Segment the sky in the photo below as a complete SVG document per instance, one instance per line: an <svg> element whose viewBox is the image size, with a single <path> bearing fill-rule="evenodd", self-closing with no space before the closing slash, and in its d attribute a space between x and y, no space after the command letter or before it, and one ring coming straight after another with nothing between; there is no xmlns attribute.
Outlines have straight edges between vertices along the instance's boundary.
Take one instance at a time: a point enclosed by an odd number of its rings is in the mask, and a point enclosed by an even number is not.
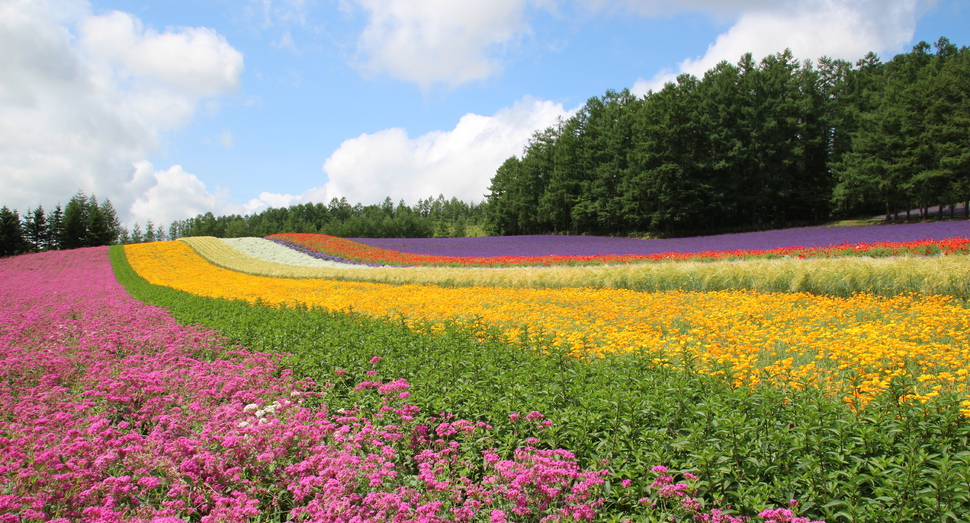
<svg viewBox="0 0 970 523"><path fill-rule="evenodd" d="M921 41L933 43L943 35L959 46L970 45L970 2L963 0L167 0L0 0L0 204L19 211L64 204L78 191L110 201L127 227L150 220L160 225L206 213L246 215L274 207L342 198L368 206L390 198L410 205L438 194L471 202L483 201L496 168L509 156L520 155L532 134L574 114L589 98L626 87L641 96L686 72L699 76L721 61L737 62L748 51L757 59L789 49L802 61L826 56L854 62L872 50L885 61Z"/></svg>

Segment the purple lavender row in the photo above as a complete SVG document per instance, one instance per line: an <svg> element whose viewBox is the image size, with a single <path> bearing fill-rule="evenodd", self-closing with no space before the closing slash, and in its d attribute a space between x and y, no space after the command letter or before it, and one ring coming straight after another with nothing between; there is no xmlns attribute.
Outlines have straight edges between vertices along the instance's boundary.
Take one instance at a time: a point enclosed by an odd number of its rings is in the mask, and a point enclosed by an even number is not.
<svg viewBox="0 0 970 523"><path fill-rule="evenodd" d="M782 247L826 247L832 245L883 242L903 242L929 239L934 240L970 236L970 220L911 224L807 227L711 236L646 240L642 239L594 236L569 236L539 235L460 238L383 239L377 238L353 238L352 240L374 247L417 254L448 256L511 256L637 254L645 255L672 252L692 253L708 251L739 250L766 250Z"/></svg>

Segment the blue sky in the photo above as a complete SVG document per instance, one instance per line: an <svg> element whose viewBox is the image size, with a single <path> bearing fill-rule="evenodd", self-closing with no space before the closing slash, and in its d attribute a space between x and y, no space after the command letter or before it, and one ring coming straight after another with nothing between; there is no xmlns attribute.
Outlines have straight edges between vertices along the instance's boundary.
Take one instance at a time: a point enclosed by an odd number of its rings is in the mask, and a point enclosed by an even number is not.
<svg viewBox="0 0 970 523"><path fill-rule="evenodd" d="M326 203L335 196L370 205L389 197L409 203L439 195L481 202L491 176L505 158L521 152L531 133L570 115L590 97L626 87L641 95L684 71L699 75L721 60L736 62L745 51L758 58L789 48L801 60L830 56L854 61L873 50L886 60L922 40L933 42L945 35L958 45L970 45L970 4L962 0L489 0L176 0L149 2L134 0L1 0L0 9L0 129L0 203L19 210L65 202L78 190L112 200L125 223L164 223L206 212L242 214L309 201Z"/></svg>

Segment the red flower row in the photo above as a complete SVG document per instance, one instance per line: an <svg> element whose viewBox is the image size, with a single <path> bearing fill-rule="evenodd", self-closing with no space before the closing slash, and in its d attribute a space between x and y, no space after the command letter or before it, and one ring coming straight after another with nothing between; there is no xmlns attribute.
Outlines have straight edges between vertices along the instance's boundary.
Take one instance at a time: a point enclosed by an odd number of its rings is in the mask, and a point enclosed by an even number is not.
<svg viewBox="0 0 970 523"><path fill-rule="evenodd" d="M321 234L301 233L279 233L266 238L288 241L325 254L357 262L390 265L462 267L498 267L576 265L608 265L663 261L717 261L747 259L804 258L829 258L853 256L885 257L894 256L926 256L970 253L970 238L958 237L941 240L924 240L905 242L881 242L834 245L826 247L782 247L766 250L707 251L694 253L670 252L645 255L586 255L502 256L480 257L444 256L407 253L373 247L349 240Z"/></svg>

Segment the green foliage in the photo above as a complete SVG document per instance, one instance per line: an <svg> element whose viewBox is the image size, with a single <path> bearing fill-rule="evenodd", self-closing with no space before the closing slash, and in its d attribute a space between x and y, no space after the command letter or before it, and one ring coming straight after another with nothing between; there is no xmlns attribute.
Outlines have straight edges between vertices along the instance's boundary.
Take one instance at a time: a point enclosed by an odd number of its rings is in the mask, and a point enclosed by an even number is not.
<svg viewBox="0 0 970 523"><path fill-rule="evenodd" d="M842 113L849 121L851 145L833 166L838 180L833 200L844 209L874 209L879 205L887 215L898 219L903 211L909 217L911 209L917 208L920 216L926 216L930 206L968 202L970 195L966 181L970 173L966 144L969 137L966 126L970 113L970 93L966 86L970 78L970 48L959 49L942 37L936 44L936 53L931 53L929 44L920 41L910 53L897 55L889 62L881 64L874 55L867 56L847 75L845 97L849 101Z"/></svg>
<svg viewBox="0 0 970 523"><path fill-rule="evenodd" d="M72 199L70 219L66 222L69 228L65 228L64 213L59 203L48 216L42 205L27 211L22 220L19 213L4 206L0 210L0 257L49 250L108 244L115 240L114 232L120 230L115 213L108 199L99 207L93 196L90 201L81 192ZM98 212L90 213L91 201Z"/></svg>
<svg viewBox="0 0 970 523"><path fill-rule="evenodd" d="M603 520L650 521L637 500L650 494L651 468L662 463L674 471L694 473L700 496L756 512L767 507L786 506L791 498L801 500L800 515L833 523L953 521L970 512L970 421L962 415L958 396L945 394L929 404L899 400L912 390L912 384L894 380L889 391L857 413L846 403L808 383L794 389L733 387L730 376L711 376L677 369L658 362L655 354L622 354L601 358L577 358L551 346L541 333L525 333L517 344L502 342L497 334L479 325L450 324L441 329L408 326L355 313L301 308L281 308L200 297L147 283L130 270L121 247L112 247L111 256L118 278L135 298L170 310L182 324L200 323L253 350L288 353L286 364L298 375L336 384L326 401L332 410L355 405L354 385L362 379L408 379L425 416L446 412L495 426L500 437L480 444L506 452L536 434L541 448L561 447L575 452L584 466L613 470ZM540 422L510 419L510 414L524 414L539 410L553 425L543 429ZM634 481L627 489L618 484L623 478ZM368 363L375 356L383 357L379 364ZM377 377L363 377L373 369Z"/></svg>
<svg viewBox="0 0 970 523"><path fill-rule="evenodd" d="M15 210L11 211L8 207L4 206L0 209L0 257L20 254L28 251L28 244L24 238L24 232L21 223L19 213Z"/></svg>
<svg viewBox="0 0 970 523"><path fill-rule="evenodd" d="M108 199L99 204L96 198L78 191L62 211L60 203L48 217L41 206L27 212L23 221L15 210L9 212L9 231L13 234L13 213L17 216L16 220L25 242L13 248L14 243L5 242L3 248L10 251L6 255L55 249L64 249L120 243L124 244L157 241L193 236L212 236L222 238L262 236L283 232L316 232L341 237L369 237L406 238L483 236L485 224L485 203L466 203L453 197L449 200L444 197L421 199L412 207L401 201L395 206L389 196L381 205L350 205L345 198L339 200L335 198L327 205L310 203L270 209L251 215L216 216L210 212L189 219L172 222L167 229L150 219L144 224L135 223L130 231L121 225L115 209Z"/></svg>
<svg viewBox="0 0 970 523"><path fill-rule="evenodd" d="M36 209L29 211L24 220L23 227L24 239L29 245L28 249L34 252L45 250L47 245L50 231L45 211L40 204Z"/></svg>
<svg viewBox="0 0 970 523"><path fill-rule="evenodd" d="M511 157L496 171L487 198L489 231L493 234L532 234L536 233L689 235L704 232L764 229L788 224L815 223L839 216L894 214L917 206L924 218L929 205L970 201L970 157L967 146L970 112L970 51L941 38L933 55L925 41L885 65L872 53L855 64L823 57L816 64L798 62L789 50L755 61L749 52L736 64L721 62L700 79L685 73L659 90L638 98L625 90L591 98L571 119L535 133L521 157Z"/></svg>
<svg viewBox="0 0 970 523"><path fill-rule="evenodd" d="M282 232L319 233L340 237L424 238L431 237L464 236L470 227L478 227L484 223L484 204L467 204L453 197L449 200L440 195L436 198L420 199L412 208L401 201L396 206L389 196L380 205L352 205L344 198L333 198L328 205L317 203L298 204L285 208L271 208L255 214L245 216L233 215L216 217L211 212L188 219L174 222L169 226L168 237L172 239L193 236L210 236L222 238L253 236L260 237ZM134 244L136 236L133 232L129 237Z"/></svg>
<svg viewBox="0 0 970 523"><path fill-rule="evenodd" d="M120 224L113 207L108 199L100 205L94 195L88 197L80 190L69 201L64 209L61 226L50 231L51 235L56 235L59 248L64 249L70 249L82 247L109 245L117 241L121 230Z"/></svg>

